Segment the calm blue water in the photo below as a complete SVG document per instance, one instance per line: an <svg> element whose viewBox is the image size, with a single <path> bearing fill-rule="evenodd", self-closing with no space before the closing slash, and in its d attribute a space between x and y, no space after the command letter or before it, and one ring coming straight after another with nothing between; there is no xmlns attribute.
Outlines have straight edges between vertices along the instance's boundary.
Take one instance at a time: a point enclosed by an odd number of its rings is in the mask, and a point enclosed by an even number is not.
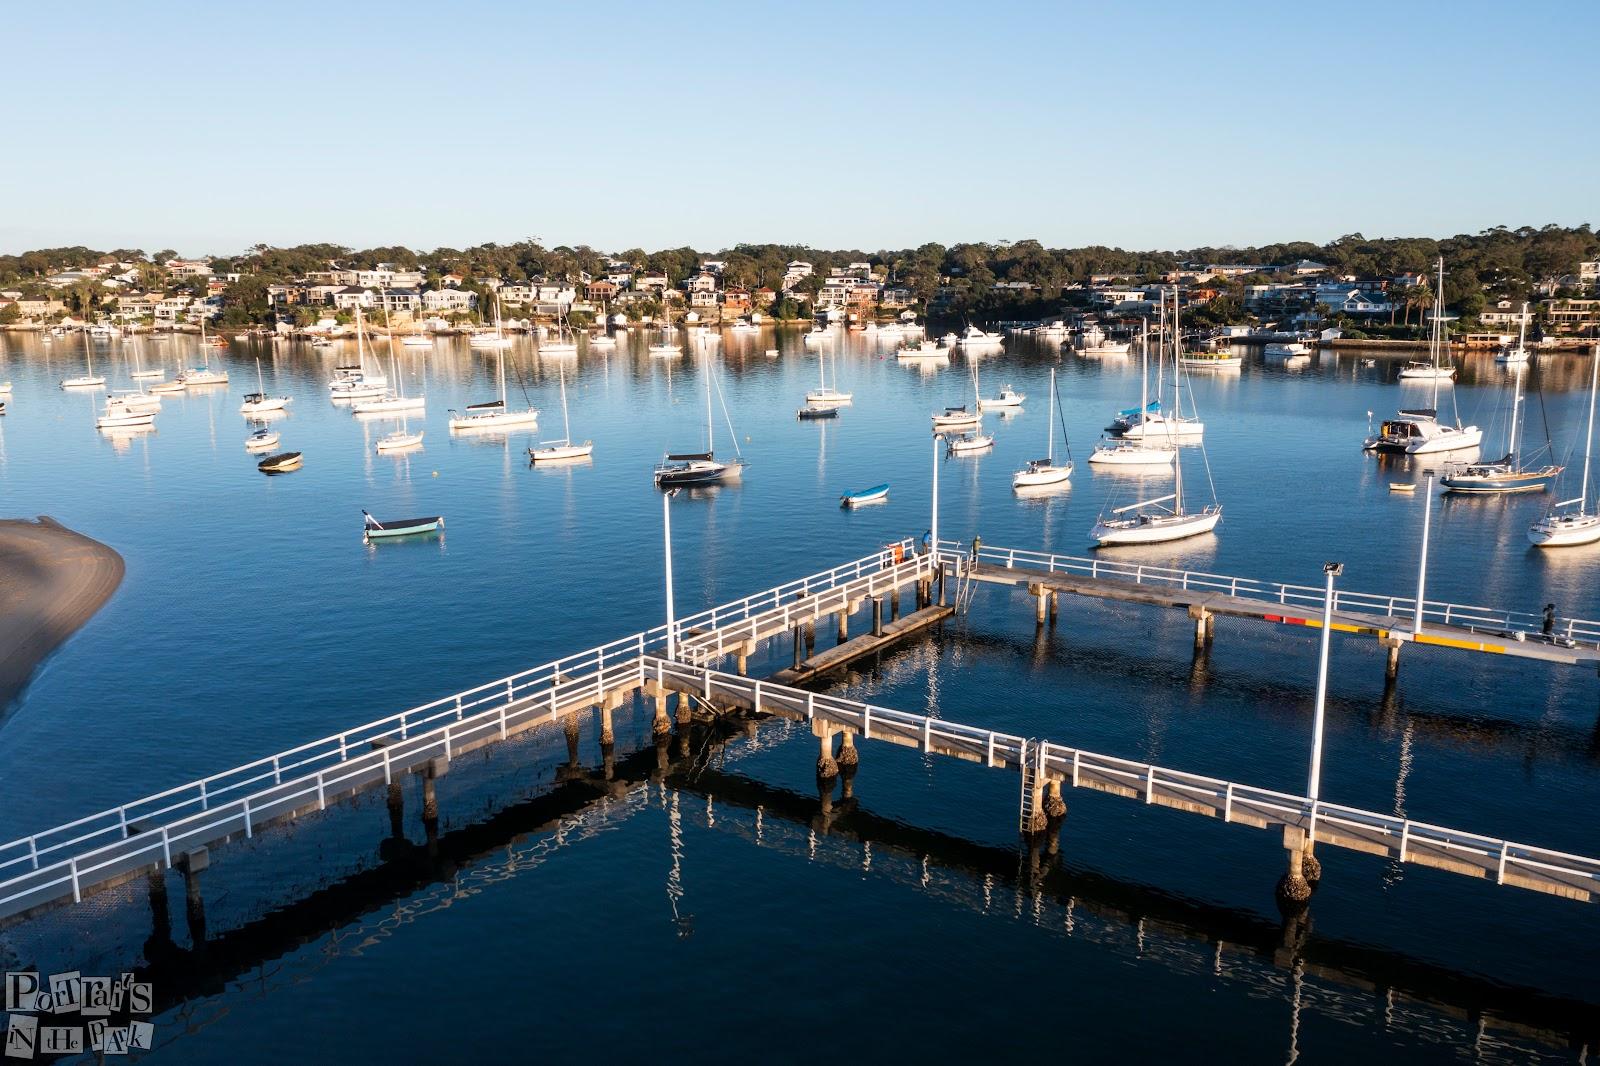
<svg viewBox="0 0 1600 1066"><path fill-rule="evenodd" d="M445 862L397 875L381 801L232 853L208 874L208 929L229 961L157 1024L174 1061L267 1060L287 1020L308 1045L345 1059L482 1057L513 1046L561 1061L606 1050L700 1059L796 1058L833 1046L878 1055L991 1054L996 1042L1144 1058L1205 1048L1239 1060L1560 1057L1599 993L1595 909L1360 856L1329 853L1301 963L1282 950L1271 894L1282 852L1270 836L1098 795L1073 795L1057 856L1034 884L1015 846L1015 778L869 746L853 788L859 805L819 825L810 736L772 722L715 746L701 738L653 785L654 749L620 767L614 796L597 808L593 786L562 784L559 732L456 767L440 786ZM573 468L528 468L527 444L561 434L555 363L517 348L511 392L545 411L539 432L452 440L446 410L492 396L493 357L456 342L400 352L408 389L428 394L424 450L402 458L372 452L388 422L361 422L327 402L325 381L350 352L252 341L225 352L232 385L167 399L155 433L113 441L92 428L97 398L54 387L82 366L82 344L5 335L0 377L16 384L0 433L0 514L49 514L123 552L128 577L114 600L50 660L0 727L0 835L11 837L661 622L660 500L648 476L662 450L699 447L705 433L703 379L694 359L651 359L641 338L566 363L573 437L595 440L595 460ZM1223 619L1211 654L1195 662L1183 615L1066 600L1056 630L1037 635L1027 598L981 589L971 615L842 686L878 702L1286 790L1303 789L1316 637ZM929 411L972 397L965 364L925 374L852 337L838 360L838 383L857 398L835 423L798 423L793 415L818 368L794 332L723 340L716 374L749 468L743 485L672 501L679 611L693 611L854 557L928 527ZM1407 649L1397 692L1385 697L1377 645L1336 639L1323 791L1328 799L1590 854L1600 851L1596 680L1589 673ZM1429 391L1391 384L1398 361L1324 352L1303 372L1260 363L1193 383L1224 521L1216 536L1121 557L1315 586L1325 558L1345 561L1344 588L1412 594L1424 499L1387 492L1427 468L1362 456L1368 417L1429 403ZM1008 475L1044 448L1050 348L1018 342L980 364L985 395L1011 383L1030 396L1020 414L985 421L999 439L992 453L941 464L942 533L1081 555L1100 510L1166 491L1167 480L1100 474L1081 462L1112 412L1138 402L1138 364L1130 359L1061 360L1060 388L1077 471L1065 492L1018 501ZM1543 506L1537 498L1437 501L1428 597L1600 617L1596 552L1535 553L1522 532ZM97 960L150 951L142 894L20 928L0 945L17 959ZM306 453L302 472L267 479L244 451L239 396L253 388L257 355L271 391L295 395L282 446ZM1533 369L1561 458L1581 432L1589 361L1562 355ZM1455 400L1498 455L1509 379L1486 356L1470 358ZM443 539L363 547L359 511L447 516ZM141 340L142 358L170 367L192 360L191 339ZM841 513L837 494L887 480L887 505ZM1184 451L1191 500L1210 498L1201 453ZM649 716L619 717L619 754L633 750ZM123 375L127 342L97 349L97 366ZM714 1024L686 1024L711 991L720 1010ZM585 725L582 761L599 765L592 727ZM173 936L189 944L179 890ZM422 841L412 798L406 835Z"/></svg>

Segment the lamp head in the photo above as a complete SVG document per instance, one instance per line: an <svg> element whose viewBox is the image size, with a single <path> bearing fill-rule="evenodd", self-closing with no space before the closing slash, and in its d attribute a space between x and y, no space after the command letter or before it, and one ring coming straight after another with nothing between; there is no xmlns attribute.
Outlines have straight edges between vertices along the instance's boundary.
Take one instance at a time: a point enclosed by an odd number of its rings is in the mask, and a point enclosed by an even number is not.
<svg viewBox="0 0 1600 1066"><path fill-rule="evenodd" d="M1344 564L1340 562L1325 562L1323 566L1324 572L1338 578L1342 573Z"/></svg>

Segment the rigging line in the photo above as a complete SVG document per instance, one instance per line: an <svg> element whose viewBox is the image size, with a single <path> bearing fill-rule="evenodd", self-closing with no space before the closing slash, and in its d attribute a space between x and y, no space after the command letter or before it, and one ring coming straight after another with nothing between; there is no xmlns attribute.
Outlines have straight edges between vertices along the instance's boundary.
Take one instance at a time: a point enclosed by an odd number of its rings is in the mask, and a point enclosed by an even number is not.
<svg viewBox="0 0 1600 1066"><path fill-rule="evenodd" d="M1055 405L1057 414L1063 433L1064 444L1069 465L1072 460L1070 445L1064 415L1063 405L1060 397L1057 376L1052 381L1052 387L1055 394Z"/></svg>
<svg viewBox="0 0 1600 1066"><path fill-rule="evenodd" d="M712 364L710 352L706 351L705 357L706 373L710 375L710 379L726 422L735 451L737 457L742 459L742 455L737 438L720 384L712 371Z"/></svg>

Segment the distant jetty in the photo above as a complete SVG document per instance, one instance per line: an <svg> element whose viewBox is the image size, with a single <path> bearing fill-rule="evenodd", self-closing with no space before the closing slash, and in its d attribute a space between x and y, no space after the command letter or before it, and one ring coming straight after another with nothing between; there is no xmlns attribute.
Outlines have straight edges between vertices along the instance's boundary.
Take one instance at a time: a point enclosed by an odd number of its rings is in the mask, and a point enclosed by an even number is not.
<svg viewBox="0 0 1600 1066"><path fill-rule="evenodd" d="M119 587L125 572L125 562L118 552L43 515L36 521L0 519L0 712L26 687L38 664L95 614Z"/></svg>

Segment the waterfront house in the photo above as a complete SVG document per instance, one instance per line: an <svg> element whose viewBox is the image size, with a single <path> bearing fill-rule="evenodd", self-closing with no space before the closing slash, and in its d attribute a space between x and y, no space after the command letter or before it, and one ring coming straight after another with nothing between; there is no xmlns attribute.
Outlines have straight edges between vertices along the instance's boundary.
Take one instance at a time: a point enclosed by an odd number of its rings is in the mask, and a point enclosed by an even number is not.
<svg viewBox="0 0 1600 1066"><path fill-rule="evenodd" d="M423 309L432 314L446 314L470 312L476 308L478 298L475 292L452 287L426 290L421 295L421 302Z"/></svg>
<svg viewBox="0 0 1600 1066"><path fill-rule="evenodd" d="M1314 297L1315 302L1326 307L1332 313L1342 313L1350 315L1372 315L1389 314L1392 305L1381 296L1354 285L1321 285L1316 289Z"/></svg>
<svg viewBox="0 0 1600 1066"><path fill-rule="evenodd" d="M689 292L689 303L692 308L699 309L710 309L718 307L720 302L718 293L714 290L697 290Z"/></svg>
<svg viewBox="0 0 1600 1066"><path fill-rule="evenodd" d="M615 298L620 289L618 284L606 278L590 281L585 287L585 298L592 303L602 303L611 301Z"/></svg>
<svg viewBox="0 0 1600 1066"><path fill-rule="evenodd" d="M533 303L536 298L536 289L533 284L524 282L508 282L500 287L496 292L503 305L520 307Z"/></svg>
<svg viewBox="0 0 1600 1066"><path fill-rule="evenodd" d="M748 313L752 308L751 296L748 290L738 287L730 287L722 293L722 306L725 313L737 316Z"/></svg>
<svg viewBox="0 0 1600 1066"><path fill-rule="evenodd" d="M345 286L332 293L332 304L337 308L345 310L352 310L358 306L364 309L373 307L375 302L375 295L372 291L356 286Z"/></svg>
<svg viewBox="0 0 1600 1066"><path fill-rule="evenodd" d="M658 271L647 271L637 276L634 287L640 291L665 290L669 284L666 274Z"/></svg>
<svg viewBox="0 0 1600 1066"><path fill-rule="evenodd" d="M1146 294L1142 288L1126 287L1106 287L1095 289L1091 294L1092 302L1101 306L1113 308L1146 302Z"/></svg>
<svg viewBox="0 0 1600 1066"><path fill-rule="evenodd" d="M755 309L764 310L776 302L777 296L776 292L769 287L763 286L754 291L751 295L752 305Z"/></svg>
<svg viewBox="0 0 1600 1066"><path fill-rule="evenodd" d="M1525 313L1522 302L1505 299L1500 299L1483 310L1478 316L1480 323L1486 326L1502 326L1519 327L1524 324L1532 325L1533 313L1531 309Z"/></svg>
<svg viewBox="0 0 1600 1066"><path fill-rule="evenodd" d="M175 258L168 261L164 267L170 278L179 279L210 277L213 273L209 260L205 259L188 260Z"/></svg>
<svg viewBox="0 0 1600 1066"><path fill-rule="evenodd" d="M173 324L186 316L193 298L187 295L172 295L162 297L154 306L154 317L158 323Z"/></svg>
<svg viewBox="0 0 1600 1066"><path fill-rule="evenodd" d="M887 286L882 289L879 296L879 303L885 308L892 309L909 307L913 303L914 295L911 289L902 287Z"/></svg>

